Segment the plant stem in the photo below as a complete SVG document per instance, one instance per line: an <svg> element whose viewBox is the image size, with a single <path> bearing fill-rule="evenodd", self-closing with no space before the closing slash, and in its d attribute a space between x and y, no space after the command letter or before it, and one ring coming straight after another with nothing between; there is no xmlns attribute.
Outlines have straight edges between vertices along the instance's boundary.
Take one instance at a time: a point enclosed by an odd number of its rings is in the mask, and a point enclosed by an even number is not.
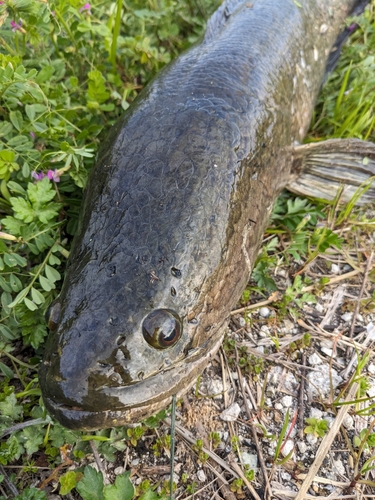
<svg viewBox="0 0 375 500"><path fill-rule="evenodd" d="M112 65L114 70L116 69L116 62L117 42L120 30L121 17L122 11L122 0L117 0L117 8L114 29L113 27L113 32L111 48L110 57L110 61Z"/></svg>

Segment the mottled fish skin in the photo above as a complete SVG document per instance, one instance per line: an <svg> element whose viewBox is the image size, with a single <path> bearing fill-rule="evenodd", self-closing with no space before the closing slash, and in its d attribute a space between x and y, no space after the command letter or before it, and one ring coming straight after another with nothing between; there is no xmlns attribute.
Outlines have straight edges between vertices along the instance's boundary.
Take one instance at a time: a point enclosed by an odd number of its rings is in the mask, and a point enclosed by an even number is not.
<svg viewBox="0 0 375 500"><path fill-rule="evenodd" d="M355 0L300 0L301 8L292 0L252 0L248 2L229 2L212 17L204 41L171 63L136 100L110 133L90 177L63 287L59 298L60 320L56 330L50 334L40 372L40 381L46 408L65 426L80 429L91 429L137 421L168 405L172 394L186 391L206 365L220 344L228 316L247 283L275 199L290 177L292 144L304 138L322 80L328 55L345 19L355 4ZM172 309L182 320L182 336L176 344L164 350L156 349L147 343L142 334L142 322L155 309Z"/></svg>

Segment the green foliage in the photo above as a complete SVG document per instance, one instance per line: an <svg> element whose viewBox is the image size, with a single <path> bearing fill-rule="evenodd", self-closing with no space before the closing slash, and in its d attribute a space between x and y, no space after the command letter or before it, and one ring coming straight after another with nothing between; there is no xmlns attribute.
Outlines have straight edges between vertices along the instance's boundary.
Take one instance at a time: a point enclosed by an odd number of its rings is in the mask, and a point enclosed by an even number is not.
<svg viewBox="0 0 375 500"><path fill-rule="evenodd" d="M359 24L359 28L350 38L341 56L337 67L329 77L320 95L314 115L310 140L316 140L321 137L327 138L334 137L357 137L363 139L375 140L375 117L374 113L375 99L375 58L373 52L373 48L375 44L375 32L371 7L359 18L355 18L355 22ZM349 19L348 24L354 21Z"/></svg>
<svg viewBox="0 0 375 500"><path fill-rule="evenodd" d="M233 480L230 486L230 490L235 493L236 493L240 496L243 496L243 489L242 491L243 485L243 480L240 478L238 478Z"/></svg>
<svg viewBox="0 0 375 500"><path fill-rule="evenodd" d="M167 450L169 452L171 444L171 436L169 435L164 434L156 439L155 444L152 445L152 448L154 456L160 456L163 450Z"/></svg>
<svg viewBox="0 0 375 500"><path fill-rule="evenodd" d="M329 427L328 421L323 419L318 419L311 417L313 418L308 418L305 420L308 425L304 428L304 432L307 434L312 434L316 437L324 437Z"/></svg>
<svg viewBox="0 0 375 500"><path fill-rule="evenodd" d="M367 429L363 429L360 433L359 436L355 435L353 439L353 445L357 448L364 446L363 447L365 451L369 451L371 448L375 448L375 433L369 433Z"/></svg>
<svg viewBox="0 0 375 500"><path fill-rule="evenodd" d="M209 455L203 451L203 440L201 439L197 439L195 443L195 444L192 445L192 449L197 453L199 461L203 464L206 463L209 458Z"/></svg>
<svg viewBox="0 0 375 500"><path fill-rule="evenodd" d="M13 500L47 500L47 497L45 492L40 490L36 488L26 488L22 493L16 496L15 496Z"/></svg>

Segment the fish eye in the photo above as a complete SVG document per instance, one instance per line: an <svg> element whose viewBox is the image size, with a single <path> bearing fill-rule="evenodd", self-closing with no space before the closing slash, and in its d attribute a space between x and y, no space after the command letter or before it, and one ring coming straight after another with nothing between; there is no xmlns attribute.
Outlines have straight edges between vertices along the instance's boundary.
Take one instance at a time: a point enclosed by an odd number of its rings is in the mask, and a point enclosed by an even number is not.
<svg viewBox="0 0 375 500"><path fill-rule="evenodd" d="M54 331L57 329L60 320L61 306L60 301L56 301L51 304L47 310L45 317L49 330Z"/></svg>
<svg viewBox="0 0 375 500"><path fill-rule="evenodd" d="M182 333L182 322L177 313L169 309L156 309L149 314L144 320L142 326L142 332L144 337L148 344L157 349L165 349L174 345L175 345L180 338Z"/></svg>

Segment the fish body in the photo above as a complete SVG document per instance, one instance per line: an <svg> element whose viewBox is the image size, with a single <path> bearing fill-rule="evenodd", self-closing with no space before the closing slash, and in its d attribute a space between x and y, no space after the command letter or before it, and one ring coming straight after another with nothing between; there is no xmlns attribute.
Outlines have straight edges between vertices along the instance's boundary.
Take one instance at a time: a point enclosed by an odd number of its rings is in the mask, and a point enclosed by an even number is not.
<svg viewBox="0 0 375 500"><path fill-rule="evenodd" d="M305 136L323 77L328 56L346 17L357 3L353 0L301 0L301 6L292 0L252 0L251 4L243 1L228 1L211 17L204 40L170 64L141 94L114 127L104 144L87 186L79 225L74 241L61 294L53 308L54 325L49 337L40 373L40 382L46 407L64 426L79 429L92 429L138 421L168 405L173 394L181 394L190 387L220 345L230 311L238 300L249 278L275 199L293 176L293 144Z"/></svg>

